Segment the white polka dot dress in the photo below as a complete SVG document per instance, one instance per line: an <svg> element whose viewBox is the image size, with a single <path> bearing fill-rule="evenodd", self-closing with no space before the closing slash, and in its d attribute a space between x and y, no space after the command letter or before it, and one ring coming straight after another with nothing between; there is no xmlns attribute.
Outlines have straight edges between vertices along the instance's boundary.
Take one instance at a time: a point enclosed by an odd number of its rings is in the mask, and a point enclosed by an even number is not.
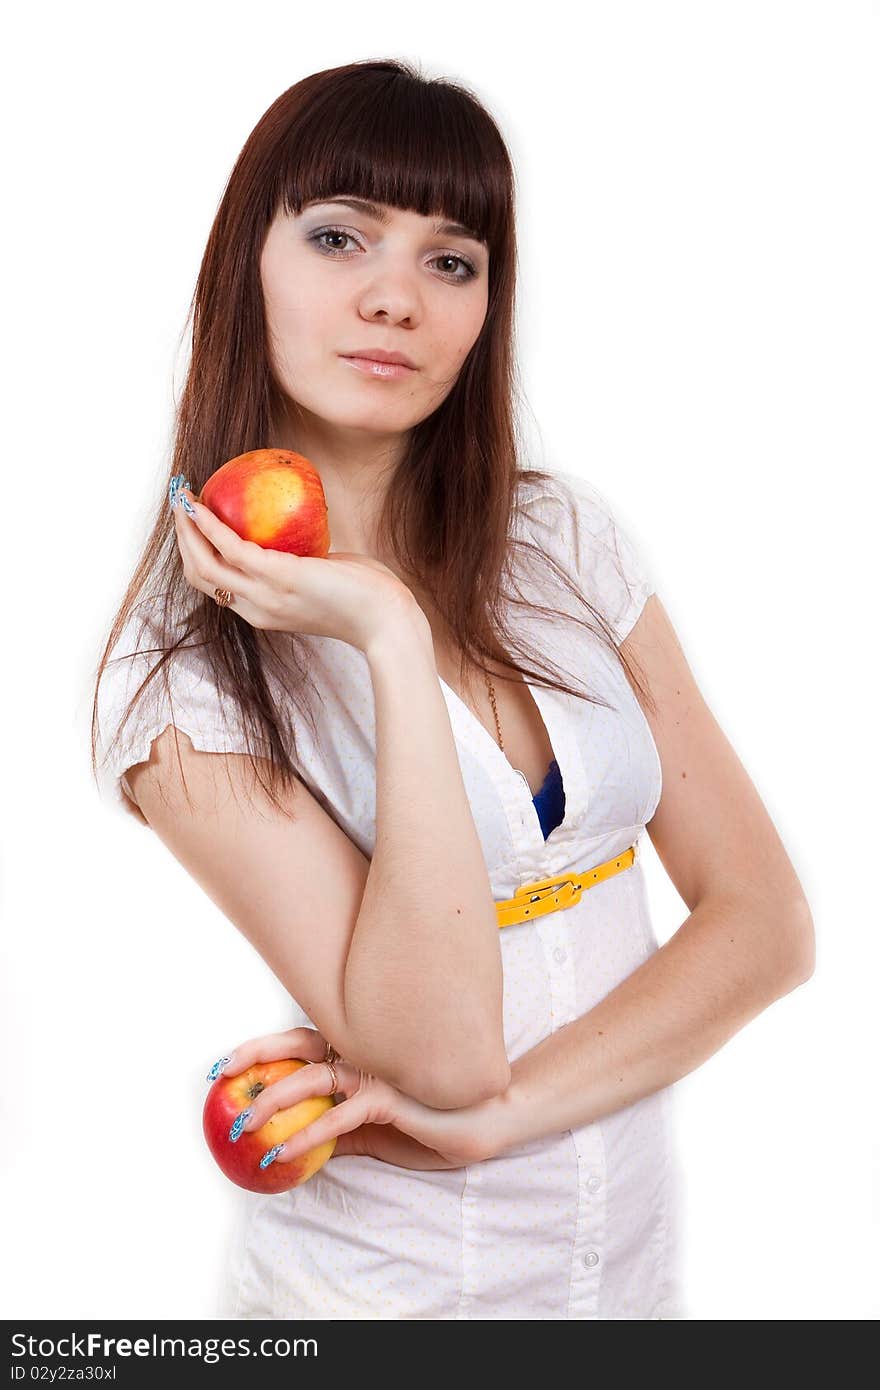
<svg viewBox="0 0 880 1390"><path fill-rule="evenodd" d="M680 1272L680 1173L675 1144L671 1090L662 1090L593 1123L511 1148L494 1159L459 1169L418 1172L360 1156L336 1156L302 1186L284 1194L241 1194L240 1225L232 1245L221 1317L244 1319L644 1319L685 1317ZM565 797L564 817L545 839L530 791L486 728L442 680L463 777L496 900L508 899L525 883L600 864L639 841L660 800L661 766L649 725L617 661L586 628L543 616L525 616L513 605L510 618L550 659L611 708L531 685L560 769ZM502 928L504 1042L512 1061L597 1004L658 948L638 857L634 865L591 888L568 908ZM316 732L297 724L298 772L313 794L368 858L375 844L375 733L372 688L364 655L341 640L309 637L313 676L320 691ZM601 493L574 474L555 472L555 485L529 484L517 532L562 562L622 642L655 586ZM174 677L175 721L199 748L243 752L241 730L198 671L194 654L178 661ZM108 795L129 806L123 787L125 769L148 756L151 740L169 720L158 699L100 773ZM518 575L519 590L557 613L586 611L547 586L530 562ZM136 677L102 679L99 708L103 741ZM315 1024L292 1000L291 1026ZM575 525L562 500L566 491L576 502Z"/></svg>

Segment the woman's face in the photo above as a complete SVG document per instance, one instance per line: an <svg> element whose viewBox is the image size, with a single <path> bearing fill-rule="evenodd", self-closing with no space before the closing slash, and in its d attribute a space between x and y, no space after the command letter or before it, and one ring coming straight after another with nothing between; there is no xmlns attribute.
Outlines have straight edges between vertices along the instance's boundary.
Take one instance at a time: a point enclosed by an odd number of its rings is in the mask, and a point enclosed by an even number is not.
<svg viewBox="0 0 880 1390"><path fill-rule="evenodd" d="M434 230L444 220L382 205L369 212L341 198L307 204L298 216L279 212L268 231L261 258L261 277L274 368L287 396L299 406L296 419L356 446L363 434L389 442L432 414L447 396L484 322L488 301L488 248L463 232ZM352 366L346 355L370 352L372 348L405 354L415 366L401 375L378 374Z"/></svg>

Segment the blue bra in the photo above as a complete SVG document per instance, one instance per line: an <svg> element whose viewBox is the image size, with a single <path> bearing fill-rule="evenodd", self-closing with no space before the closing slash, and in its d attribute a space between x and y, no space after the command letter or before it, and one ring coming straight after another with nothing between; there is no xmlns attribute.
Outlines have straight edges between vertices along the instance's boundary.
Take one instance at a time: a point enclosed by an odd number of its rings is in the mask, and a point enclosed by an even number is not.
<svg viewBox="0 0 880 1390"><path fill-rule="evenodd" d="M546 840L553 829L561 823L564 817L565 797L560 768L555 758L551 763L539 792L532 799L538 815L544 839Z"/></svg>

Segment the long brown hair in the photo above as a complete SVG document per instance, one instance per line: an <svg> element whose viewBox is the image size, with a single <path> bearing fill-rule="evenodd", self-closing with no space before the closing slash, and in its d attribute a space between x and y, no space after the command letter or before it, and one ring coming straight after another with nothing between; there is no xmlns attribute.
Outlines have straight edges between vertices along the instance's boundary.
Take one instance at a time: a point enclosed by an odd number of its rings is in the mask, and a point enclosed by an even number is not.
<svg viewBox="0 0 880 1390"><path fill-rule="evenodd" d="M209 235L187 320L192 316L192 354L175 419L170 476L182 473L196 495L212 472L232 456L278 443L274 433L289 404L272 369L260 276L260 256L267 231L279 209L298 215L305 202L346 193L420 213L442 215L475 229L489 248L489 296L485 322L449 394L433 414L413 427L405 454L390 478L379 523L378 541L432 600L465 658L483 672L487 661L501 661L529 680L596 703L608 702L576 687L559 669L523 645L504 620L505 602L558 618L559 608L532 603L507 591L517 550L538 548L515 534L521 484L553 482L553 474L521 467L516 418L518 383L513 341L516 251L513 167L497 123L472 93L448 79L425 79L412 65L395 59L353 63L312 74L283 92L257 122L232 170ZM202 647L209 677L233 704L245 730L254 773L278 810L286 812L277 795L295 785L296 734L291 709L312 721L311 707L301 698L309 677L308 650L298 635L261 632L186 582L165 490L157 502L153 527L114 620L96 672L91 743L93 773L97 774L98 688L110 654L140 603L159 604L160 617L151 630L160 659L132 697L116 736L120 736L148 685L161 674L171 700L166 666L181 645ZM551 555L534 556L589 613L589 619L568 616L598 635L621 662L631 686L650 707L652 699L632 661L617 647L603 614L591 606ZM273 696L269 672L281 673L290 708Z"/></svg>

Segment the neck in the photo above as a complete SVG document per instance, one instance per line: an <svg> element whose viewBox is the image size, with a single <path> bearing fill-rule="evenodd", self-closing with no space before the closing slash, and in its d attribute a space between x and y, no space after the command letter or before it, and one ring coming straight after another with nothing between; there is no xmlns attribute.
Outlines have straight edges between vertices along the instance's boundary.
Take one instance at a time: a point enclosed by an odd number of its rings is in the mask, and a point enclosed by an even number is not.
<svg viewBox="0 0 880 1390"><path fill-rule="evenodd" d="M399 433L377 435L358 429L337 426L297 407L276 431L277 447L294 451L306 457L319 474L327 502L333 551L361 553L378 559L376 537L379 517L390 480L407 447L408 437Z"/></svg>

